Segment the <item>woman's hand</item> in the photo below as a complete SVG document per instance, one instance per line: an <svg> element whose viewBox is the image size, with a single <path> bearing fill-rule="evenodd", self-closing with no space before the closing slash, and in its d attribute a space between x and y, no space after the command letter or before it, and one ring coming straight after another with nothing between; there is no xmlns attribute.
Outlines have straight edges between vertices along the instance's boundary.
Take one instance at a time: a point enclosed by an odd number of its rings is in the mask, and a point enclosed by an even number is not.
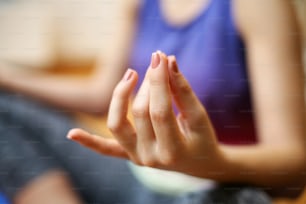
<svg viewBox="0 0 306 204"><path fill-rule="evenodd" d="M190 174L196 176L207 177L208 174L212 174L219 170L223 164L223 157L216 140L213 128L206 112L201 103L196 97L187 81L179 71L174 56L167 57L164 53L157 52L152 54L152 60L140 89L136 96L132 108L132 113L134 120L134 125L129 121L127 117L129 98L134 88L137 81L137 73L129 69L114 91L110 107L108 119L108 126L116 139L107 139L92 135L81 130L75 129L69 132L68 138L78 142L100 153L112 156L128 159L139 165L177 171ZM172 96L179 110L178 116L176 118L172 105Z"/></svg>

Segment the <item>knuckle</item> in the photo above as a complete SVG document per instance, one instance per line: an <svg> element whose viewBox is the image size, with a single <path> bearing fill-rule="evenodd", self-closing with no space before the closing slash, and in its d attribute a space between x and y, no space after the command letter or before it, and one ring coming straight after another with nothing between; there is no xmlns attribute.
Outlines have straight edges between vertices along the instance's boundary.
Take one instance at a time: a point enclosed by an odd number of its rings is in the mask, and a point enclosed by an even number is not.
<svg viewBox="0 0 306 204"><path fill-rule="evenodd" d="M177 164L179 160L180 157L179 156L176 152L172 151L163 151L161 155L160 156L160 163L161 163L165 166L173 166Z"/></svg>
<svg viewBox="0 0 306 204"><path fill-rule="evenodd" d="M147 149L142 146L138 146L138 151L137 151L139 156L140 155L141 162L143 166L154 167L156 165L156 161L152 153L153 152L148 151L148 149Z"/></svg>
<svg viewBox="0 0 306 204"><path fill-rule="evenodd" d="M146 157L148 158L144 158L142 162L144 166L151 167L153 168L157 166L157 162L155 158L149 157L150 158Z"/></svg>
<svg viewBox="0 0 306 204"><path fill-rule="evenodd" d="M175 156L171 155L164 155L160 160L161 163L165 166L174 166L177 162L177 158Z"/></svg>
<svg viewBox="0 0 306 204"><path fill-rule="evenodd" d="M181 83L178 85L179 91L183 94L190 94L188 93L192 92L192 88L186 83Z"/></svg>
<svg viewBox="0 0 306 204"><path fill-rule="evenodd" d="M205 120L207 117L207 113L204 111L199 111L195 113L194 112L193 121L192 123L195 124L203 124Z"/></svg>
<svg viewBox="0 0 306 204"><path fill-rule="evenodd" d="M123 128L123 124L118 121L113 122L109 121L107 122L107 126L111 132L116 133L121 132L119 131Z"/></svg>
<svg viewBox="0 0 306 204"><path fill-rule="evenodd" d="M151 110L150 113L152 120L156 121L154 122L162 123L167 122L169 118L170 112L170 108L168 109L159 109Z"/></svg>
<svg viewBox="0 0 306 204"><path fill-rule="evenodd" d="M143 107L139 106L133 105L132 110L132 115L137 118L142 118L147 117L149 116L149 112L148 108Z"/></svg>
<svg viewBox="0 0 306 204"><path fill-rule="evenodd" d="M128 99L128 97L129 93L127 88L120 83L114 88L112 95L112 98L115 99L123 100Z"/></svg>
<svg viewBox="0 0 306 204"><path fill-rule="evenodd" d="M156 87L162 86L163 80L163 78L157 77L155 77L151 76L150 79L150 85L153 86L158 86Z"/></svg>
<svg viewBox="0 0 306 204"><path fill-rule="evenodd" d="M113 91L112 98L122 98L123 96L123 94L120 86L118 84Z"/></svg>

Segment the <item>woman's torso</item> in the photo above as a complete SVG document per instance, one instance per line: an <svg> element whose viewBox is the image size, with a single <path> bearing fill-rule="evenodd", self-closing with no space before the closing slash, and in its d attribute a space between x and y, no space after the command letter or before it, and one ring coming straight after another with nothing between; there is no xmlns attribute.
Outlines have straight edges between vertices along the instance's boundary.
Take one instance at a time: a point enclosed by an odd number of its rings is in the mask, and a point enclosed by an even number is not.
<svg viewBox="0 0 306 204"><path fill-rule="evenodd" d="M163 12L162 2L157 0L144 0L139 15L139 20L134 43L130 59L130 66L138 71L141 83L149 64L151 53L157 50L161 50L167 54L176 56L180 69L205 107L211 119L216 131L219 142L231 144L250 144L256 142L256 135L252 109L249 83L246 64L244 44L236 27L232 11L232 1L224 0L211 0L193 20L183 25L178 25L170 24Z"/></svg>

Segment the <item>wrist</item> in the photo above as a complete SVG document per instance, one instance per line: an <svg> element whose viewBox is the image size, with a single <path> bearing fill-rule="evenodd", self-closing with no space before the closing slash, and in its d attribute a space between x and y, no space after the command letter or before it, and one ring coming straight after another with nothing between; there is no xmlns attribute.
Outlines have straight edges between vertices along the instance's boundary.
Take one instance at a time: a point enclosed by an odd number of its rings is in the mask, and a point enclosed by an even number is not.
<svg viewBox="0 0 306 204"><path fill-rule="evenodd" d="M226 152L223 148L222 145L218 144L217 149L216 147L215 160L214 169L209 172L209 177L212 179L217 180L223 182L230 182L232 177L232 168L231 161L229 157Z"/></svg>
<svg viewBox="0 0 306 204"><path fill-rule="evenodd" d="M230 163L231 162L226 153L219 144L216 144L216 148L208 155L207 156L197 157L199 159L193 159L191 160L192 164L183 165L189 169L185 169L184 173L186 173L190 175L207 179L210 179L222 182L229 182L233 179L231 179L232 175L232 167Z"/></svg>
<svg viewBox="0 0 306 204"><path fill-rule="evenodd" d="M223 146L218 144L216 150L213 155L209 161L210 162L204 162L203 167L204 165L204 169L201 173L200 177L214 180L220 182L227 182L238 181L236 177L237 173L237 168L234 166L236 166L233 162L230 155L223 149Z"/></svg>

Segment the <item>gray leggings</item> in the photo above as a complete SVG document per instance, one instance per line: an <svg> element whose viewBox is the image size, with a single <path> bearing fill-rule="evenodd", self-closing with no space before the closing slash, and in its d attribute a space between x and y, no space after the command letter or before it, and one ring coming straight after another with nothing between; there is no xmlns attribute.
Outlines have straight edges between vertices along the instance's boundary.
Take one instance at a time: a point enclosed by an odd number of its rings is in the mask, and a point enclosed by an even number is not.
<svg viewBox="0 0 306 204"><path fill-rule="evenodd" d="M76 127L69 119L66 113L42 105L19 95L0 92L0 191L4 192L9 198L13 198L16 193L32 179L48 171L59 169L65 172L73 182L74 188L81 196L84 200L84 203L107 204L165 204L203 204L221 203L236 204L263 204L270 203L270 200L263 191L254 188L243 186L221 186L215 189L208 191L200 191L175 197L168 196L152 192L143 186L136 180L123 160L101 156L66 139L66 135L69 129Z"/></svg>

